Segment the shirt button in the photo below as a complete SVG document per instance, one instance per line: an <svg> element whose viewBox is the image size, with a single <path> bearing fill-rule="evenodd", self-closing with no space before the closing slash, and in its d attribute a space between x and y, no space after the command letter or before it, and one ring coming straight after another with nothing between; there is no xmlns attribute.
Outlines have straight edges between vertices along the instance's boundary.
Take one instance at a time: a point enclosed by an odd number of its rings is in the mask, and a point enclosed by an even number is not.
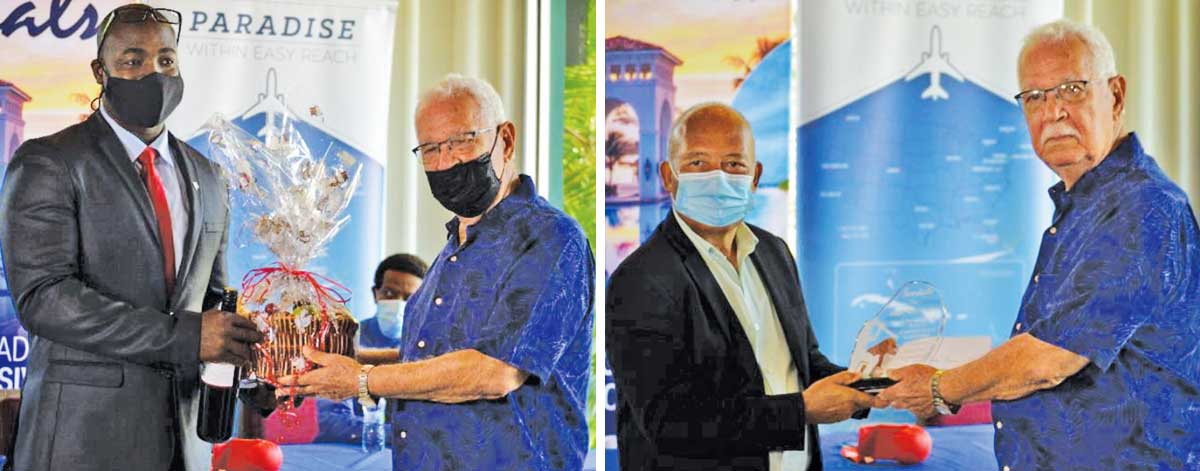
<svg viewBox="0 0 1200 471"><path fill-rule="evenodd" d="M1052 226L1049 230L1049 232L1051 235L1055 235L1057 232L1057 228Z"/></svg>
<svg viewBox="0 0 1200 471"><path fill-rule="evenodd" d="M424 340L420 340L419 342L418 340L417 347L420 348L424 349L426 344Z"/></svg>
<svg viewBox="0 0 1200 471"><path fill-rule="evenodd" d="M456 256L451 256L449 259L450 262L456 262L457 260L457 256L455 255Z"/></svg>
<svg viewBox="0 0 1200 471"><path fill-rule="evenodd" d="M1003 428L1003 425L1001 421L997 421L996 424L997 431Z"/></svg>
<svg viewBox="0 0 1200 471"><path fill-rule="evenodd" d="M434 301L435 304L439 306L443 304L443 299L440 297L436 297Z"/></svg>
<svg viewBox="0 0 1200 471"><path fill-rule="evenodd" d="M400 432L400 438L402 439L406 439L407 437L407 432L403 430L401 431Z"/></svg>
<svg viewBox="0 0 1200 471"><path fill-rule="evenodd" d="M1011 471L1011 468L1007 465L1003 467L1003 471Z"/></svg>
<svg viewBox="0 0 1200 471"><path fill-rule="evenodd" d="M1020 331L1021 329L1021 324L1019 321L1015 326L1015 330Z"/></svg>
<svg viewBox="0 0 1200 471"><path fill-rule="evenodd" d="M1039 279L1039 275L1036 275L1035 273L1034 279L1033 277L1034 283L1038 283Z"/></svg>

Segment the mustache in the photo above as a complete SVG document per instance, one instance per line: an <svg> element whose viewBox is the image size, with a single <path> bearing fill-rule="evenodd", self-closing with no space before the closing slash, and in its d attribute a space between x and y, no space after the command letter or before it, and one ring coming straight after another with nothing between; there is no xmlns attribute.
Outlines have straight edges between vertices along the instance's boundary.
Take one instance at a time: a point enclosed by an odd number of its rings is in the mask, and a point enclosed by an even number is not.
<svg viewBox="0 0 1200 471"><path fill-rule="evenodd" d="M1041 145L1045 145L1051 139L1062 137L1072 137L1076 139L1080 139L1079 133L1073 128L1065 123L1055 122L1047 126L1042 130L1041 137Z"/></svg>

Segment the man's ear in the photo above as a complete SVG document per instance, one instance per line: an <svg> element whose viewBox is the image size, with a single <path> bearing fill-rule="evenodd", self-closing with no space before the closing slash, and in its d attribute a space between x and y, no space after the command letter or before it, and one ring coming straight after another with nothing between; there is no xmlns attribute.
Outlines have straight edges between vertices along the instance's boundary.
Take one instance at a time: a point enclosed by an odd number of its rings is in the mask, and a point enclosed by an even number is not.
<svg viewBox="0 0 1200 471"><path fill-rule="evenodd" d="M501 125L497 133L504 145L503 155L505 163L508 163L513 158L515 151L515 125L512 121L507 121Z"/></svg>
<svg viewBox="0 0 1200 471"><path fill-rule="evenodd" d="M97 58L92 60L90 64L95 82L99 85L103 86L103 65L100 59Z"/></svg>
<svg viewBox="0 0 1200 471"><path fill-rule="evenodd" d="M756 191L758 187L759 183L763 170L763 166L760 162L756 162L755 168L755 172L753 182L752 191Z"/></svg>
<svg viewBox="0 0 1200 471"><path fill-rule="evenodd" d="M664 187L669 195L674 195L677 187L677 180L671 170L669 161L664 161L660 163L659 169L660 177Z"/></svg>
<svg viewBox="0 0 1200 471"><path fill-rule="evenodd" d="M1108 85L1114 97L1113 110L1114 117L1116 121L1119 121L1123 113L1125 104L1126 84L1125 76L1119 74L1109 79Z"/></svg>
<svg viewBox="0 0 1200 471"><path fill-rule="evenodd" d="M375 302L376 301L377 303L380 299L380 289L378 288L374 288L373 286L372 291Z"/></svg>

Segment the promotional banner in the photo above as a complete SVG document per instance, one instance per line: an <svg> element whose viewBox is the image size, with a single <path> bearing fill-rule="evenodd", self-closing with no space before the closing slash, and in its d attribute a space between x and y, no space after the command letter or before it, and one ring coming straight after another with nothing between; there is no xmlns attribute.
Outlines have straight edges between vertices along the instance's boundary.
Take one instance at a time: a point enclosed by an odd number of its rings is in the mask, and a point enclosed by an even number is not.
<svg viewBox="0 0 1200 471"><path fill-rule="evenodd" d="M356 318L374 315L371 287L374 270L381 257L381 216L393 37L397 0L293 1L178 0L151 4L180 11L182 22L177 64L185 83L184 100L168 121L168 130L207 155L207 136L197 131L217 113L258 138L285 127L297 130L313 153L331 166L362 167L358 189L345 212L351 219L328 245L328 251L305 268L342 283L353 293L350 307ZM49 134L87 118L92 112L90 104L99 92L88 63L96 57L97 26L107 12L126 1L41 0L24 2L5 2L0 9L0 153L6 166L19 142ZM14 312L6 285L0 279L0 389L20 388L29 345ZM226 253L228 286L239 286L245 272L274 262L268 251L254 240L243 212L234 204L229 227L229 245Z"/></svg>
<svg viewBox="0 0 1200 471"><path fill-rule="evenodd" d="M1061 17L1062 3L997 0L961 1L904 0L884 2L846 0L825 2L800 2L794 18L797 73L793 78L797 160L797 253L810 317L823 352L842 365L847 363L858 332L907 281L932 283L950 313L944 336L990 336L993 345L1007 340L1036 257L1041 231L1050 224L1051 206L1046 190L1057 180L1033 152L1023 115L1013 96L1019 92L1016 68L1022 37L1035 26Z"/></svg>

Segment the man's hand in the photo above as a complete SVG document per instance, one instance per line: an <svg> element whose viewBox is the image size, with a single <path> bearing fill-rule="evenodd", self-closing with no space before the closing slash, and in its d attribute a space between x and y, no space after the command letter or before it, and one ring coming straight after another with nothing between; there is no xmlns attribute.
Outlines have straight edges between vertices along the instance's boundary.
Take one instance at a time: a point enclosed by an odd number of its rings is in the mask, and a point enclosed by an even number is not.
<svg viewBox="0 0 1200 471"><path fill-rule="evenodd" d="M931 377L938 370L930 366L922 364L916 364L890 371L888 376L899 382L879 393L878 399L887 402L890 407L906 409L910 411L920 419L924 420L937 415L933 407L933 402L931 386Z"/></svg>
<svg viewBox="0 0 1200 471"><path fill-rule="evenodd" d="M316 395L338 401L358 396L358 378L362 364L349 357L317 351L308 347L304 347L303 352L305 357L320 366L315 369L298 377L294 375L280 378L279 382L280 386L276 392L277 396L281 397L293 394L300 396L307 396Z"/></svg>
<svg viewBox="0 0 1200 471"><path fill-rule="evenodd" d="M870 408L876 404L874 399L870 395L845 386L859 379L859 374L844 371L825 378L811 385L803 392L806 422L810 424L818 424L839 422L848 419L857 411Z"/></svg>
<svg viewBox="0 0 1200 471"><path fill-rule="evenodd" d="M251 346L264 338L253 322L235 314L215 309L202 313L199 358L201 362L209 362L228 363L238 365L248 365L251 361Z"/></svg>

